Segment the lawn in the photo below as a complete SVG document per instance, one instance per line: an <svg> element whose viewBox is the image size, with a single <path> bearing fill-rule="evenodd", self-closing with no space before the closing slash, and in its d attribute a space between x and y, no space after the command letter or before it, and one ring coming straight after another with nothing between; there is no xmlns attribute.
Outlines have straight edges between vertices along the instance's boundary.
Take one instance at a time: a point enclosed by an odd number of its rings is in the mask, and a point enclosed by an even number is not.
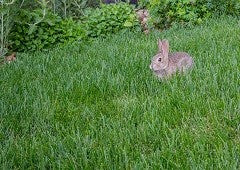
<svg viewBox="0 0 240 170"><path fill-rule="evenodd" d="M123 32L105 39L100 38L90 43L70 45L63 48L56 48L52 51L32 54L20 54L17 61L0 67L0 169L33 169L37 168L56 169L144 169L148 168L155 169L240 169L240 42L240 21L235 18L222 17L218 19L210 20L204 24L199 26L180 27L176 26L164 32L153 32L148 36L139 33ZM193 56L195 63L194 69L185 76L176 75L167 81L160 81L152 73L149 67L152 56L157 53L157 38L168 38L171 51L186 51Z"/></svg>

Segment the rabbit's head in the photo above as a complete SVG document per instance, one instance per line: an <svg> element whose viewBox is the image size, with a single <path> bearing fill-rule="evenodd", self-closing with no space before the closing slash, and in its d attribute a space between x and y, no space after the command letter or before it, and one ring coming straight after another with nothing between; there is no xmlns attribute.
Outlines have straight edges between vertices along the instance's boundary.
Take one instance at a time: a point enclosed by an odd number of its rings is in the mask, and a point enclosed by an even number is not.
<svg viewBox="0 0 240 170"><path fill-rule="evenodd" d="M157 55L154 56L150 65L150 69L154 71L157 71L165 69L168 67L168 59L169 49L169 45L168 40L158 40L158 46L159 50Z"/></svg>

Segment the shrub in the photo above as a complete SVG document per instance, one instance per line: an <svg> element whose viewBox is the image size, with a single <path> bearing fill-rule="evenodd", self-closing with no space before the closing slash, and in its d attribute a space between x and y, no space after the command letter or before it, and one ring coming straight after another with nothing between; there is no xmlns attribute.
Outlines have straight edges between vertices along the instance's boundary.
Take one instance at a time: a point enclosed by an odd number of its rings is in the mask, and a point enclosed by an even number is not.
<svg viewBox="0 0 240 170"><path fill-rule="evenodd" d="M206 4L202 1L195 1L195 2L188 0L166 0L160 1L154 0L156 1L150 1L150 8L151 20L154 25L155 26L162 29L170 26L174 23L178 22L179 23L184 23L191 22L197 24L197 23L201 23L203 19L208 18L211 14L208 9Z"/></svg>
<svg viewBox="0 0 240 170"><path fill-rule="evenodd" d="M127 28L133 28L139 25L137 17L134 11L134 7L125 3L118 3L116 4L112 4L106 5L102 4L101 7L94 10L91 10L87 12L85 17L84 20L85 29L87 30L87 36L92 37L105 36L109 34L118 32L120 30Z"/></svg>
<svg viewBox="0 0 240 170"><path fill-rule="evenodd" d="M209 10L214 13L218 14L222 15L220 14L225 14L229 15L238 16L240 15L240 0L226 0L228 1L224 0L205 0L208 5Z"/></svg>
<svg viewBox="0 0 240 170"><path fill-rule="evenodd" d="M50 12L47 12L45 16L42 16L42 12L40 10L36 10L30 13L29 11L21 10L19 17L16 22L10 35L10 42L12 50L21 52L24 51L32 51L46 49L52 47L56 45L79 40L79 39L83 38L85 34L82 28L82 26L71 19L66 19L64 20Z"/></svg>
<svg viewBox="0 0 240 170"><path fill-rule="evenodd" d="M211 15L216 14L220 15L221 14L227 14L239 16L240 8L240 0L228 0L230 1L222 0L140 0L139 4L141 8L142 7L146 7L149 9L151 17L150 24L153 24L155 27L160 28L165 28L171 26L174 22L181 23L185 23L190 22L195 24L199 24L200 23L205 19L210 17Z"/></svg>

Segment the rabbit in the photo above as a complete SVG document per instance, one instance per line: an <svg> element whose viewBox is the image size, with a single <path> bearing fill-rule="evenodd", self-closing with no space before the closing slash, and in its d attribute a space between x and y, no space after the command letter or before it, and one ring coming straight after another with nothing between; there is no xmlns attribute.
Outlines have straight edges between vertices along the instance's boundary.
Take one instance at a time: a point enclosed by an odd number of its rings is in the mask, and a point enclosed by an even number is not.
<svg viewBox="0 0 240 170"><path fill-rule="evenodd" d="M153 57L150 65L150 69L161 79L169 78L172 75L178 71L180 72L184 72L192 68L194 63L192 58L189 54L185 52L181 52L169 53L169 44L168 40L164 39L166 40L158 40L158 46L159 50L158 54Z"/></svg>
<svg viewBox="0 0 240 170"><path fill-rule="evenodd" d="M8 63L12 63L11 62L16 60L16 53L15 52L11 54L12 55L6 56L4 58L4 62L3 60L0 64Z"/></svg>
<svg viewBox="0 0 240 170"><path fill-rule="evenodd" d="M147 22L149 18L149 12L145 9L140 9L136 10L136 13L138 17L139 22L140 21L142 28L143 32L147 35L149 34L149 30L147 24Z"/></svg>
<svg viewBox="0 0 240 170"><path fill-rule="evenodd" d="M16 60L16 53L14 52L10 55L5 57L5 61L9 63Z"/></svg>

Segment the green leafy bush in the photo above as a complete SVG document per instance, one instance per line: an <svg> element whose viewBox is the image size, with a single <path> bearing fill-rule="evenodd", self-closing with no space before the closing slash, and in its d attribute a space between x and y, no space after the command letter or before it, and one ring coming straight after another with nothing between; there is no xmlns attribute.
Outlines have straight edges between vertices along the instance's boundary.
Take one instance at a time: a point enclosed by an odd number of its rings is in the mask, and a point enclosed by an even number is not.
<svg viewBox="0 0 240 170"><path fill-rule="evenodd" d="M82 28L82 25L76 22L71 19L66 19L64 20L59 17L48 11L44 17L41 10L36 10L32 12L22 10L19 15L17 21L15 23L10 35L10 42L12 50L20 52L25 51L29 51L42 50L50 48L58 44L63 44L69 42L76 41L81 39L85 36L85 32Z"/></svg>
<svg viewBox="0 0 240 170"><path fill-rule="evenodd" d="M240 14L240 0L205 0L205 2L208 6L209 9L212 13L221 14L219 15L224 14L236 16L239 16Z"/></svg>
<svg viewBox="0 0 240 170"><path fill-rule="evenodd" d="M92 37L105 36L109 34L118 32L120 30L127 28L133 28L139 25L137 17L134 11L134 7L125 3L116 3L118 4L113 4L105 5L103 4L98 8L94 10L89 10L86 14L84 21L85 28L87 31L87 36Z"/></svg>
<svg viewBox="0 0 240 170"><path fill-rule="evenodd" d="M158 28L166 28L170 26L174 23L186 23L190 22L195 24L199 24L205 19L209 18L211 15L216 14L220 15L223 14L227 14L239 16L240 12L240 0L227 0L229 1L223 0L139 0L140 7L145 7L149 9L151 17L150 22L154 26Z"/></svg>
<svg viewBox="0 0 240 170"><path fill-rule="evenodd" d="M207 4L202 1L181 0L163 0L161 1L155 0L151 1L150 2L150 8L151 20L155 27L160 28L160 29L169 27L174 23L186 23L191 22L197 24L202 22L202 20L207 18L212 15L208 9Z"/></svg>

